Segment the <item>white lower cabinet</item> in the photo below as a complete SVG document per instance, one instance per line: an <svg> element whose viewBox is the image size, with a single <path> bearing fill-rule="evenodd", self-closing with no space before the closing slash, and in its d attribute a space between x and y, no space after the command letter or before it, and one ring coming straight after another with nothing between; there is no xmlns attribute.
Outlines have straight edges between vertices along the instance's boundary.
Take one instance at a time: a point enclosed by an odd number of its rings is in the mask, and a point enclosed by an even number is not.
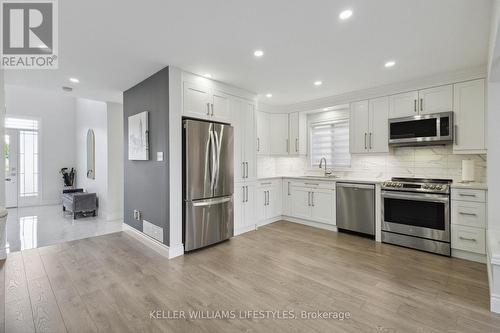
<svg viewBox="0 0 500 333"><path fill-rule="evenodd" d="M335 199L334 184L322 185L318 184L287 181L285 186L286 188L287 197L284 201L287 212L285 215L300 219L309 220L309 221L334 225L336 224L335 219Z"/></svg>
<svg viewBox="0 0 500 333"><path fill-rule="evenodd" d="M460 189L452 189L451 214L451 245L452 249L483 255L486 253L486 190Z"/></svg>
<svg viewBox="0 0 500 333"><path fill-rule="evenodd" d="M256 186L255 182L249 182L247 183L241 183L235 184L234 201L234 235L236 235L255 229L256 224L257 220L255 206L255 190Z"/></svg>
<svg viewBox="0 0 500 333"><path fill-rule="evenodd" d="M274 179L267 181L261 181L257 183L256 190L255 199L256 203L255 207L256 213L256 219L260 222L278 217L282 215L282 183L281 179Z"/></svg>

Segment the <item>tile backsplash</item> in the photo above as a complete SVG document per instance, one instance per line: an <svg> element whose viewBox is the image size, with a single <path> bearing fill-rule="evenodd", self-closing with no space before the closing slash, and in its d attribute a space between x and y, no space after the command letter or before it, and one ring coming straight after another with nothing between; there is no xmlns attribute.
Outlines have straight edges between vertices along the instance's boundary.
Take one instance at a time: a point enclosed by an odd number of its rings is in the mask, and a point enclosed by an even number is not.
<svg viewBox="0 0 500 333"><path fill-rule="evenodd" d="M487 159L486 155L465 155L453 154L452 146L426 146L424 147L409 147L393 148L389 154L369 154L351 155L351 168L340 170L334 170L335 174L341 176L365 178L388 179L392 177L414 177L437 178L449 178L456 182L461 181L461 170L462 160L475 160L475 182L486 182L486 175ZM258 177L303 175L308 174L321 174L322 170L310 168L307 157L270 157L258 156Z"/></svg>

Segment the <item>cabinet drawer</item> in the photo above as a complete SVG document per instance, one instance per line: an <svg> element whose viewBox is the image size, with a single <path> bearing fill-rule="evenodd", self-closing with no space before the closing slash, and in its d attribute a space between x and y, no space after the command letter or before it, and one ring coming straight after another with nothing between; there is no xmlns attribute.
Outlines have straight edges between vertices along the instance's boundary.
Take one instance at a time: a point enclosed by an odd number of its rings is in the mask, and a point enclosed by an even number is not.
<svg viewBox="0 0 500 333"><path fill-rule="evenodd" d="M486 207L485 203L479 202L460 201L456 200L452 200L451 207L452 207L451 214L451 223L454 224L473 227L484 228L486 227L485 216L486 218Z"/></svg>
<svg viewBox="0 0 500 333"><path fill-rule="evenodd" d="M452 237L451 248L465 251L474 252L480 254L485 254L485 229L469 227L456 225L452 225L451 229Z"/></svg>
<svg viewBox="0 0 500 333"><path fill-rule="evenodd" d="M480 202L486 202L486 192L483 190L461 189L452 189L452 199L455 200L467 201Z"/></svg>
<svg viewBox="0 0 500 333"><path fill-rule="evenodd" d="M315 180L307 181L293 180L290 185L296 187L305 187L313 189L315 188L322 189L335 189L335 182L331 182L313 181Z"/></svg>
<svg viewBox="0 0 500 333"><path fill-rule="evenodd" d="M280 184L281 180L282 179L268 179L264 180L261 180L257 182L257 186L260 187L268 187L277 186Z"/></svg>

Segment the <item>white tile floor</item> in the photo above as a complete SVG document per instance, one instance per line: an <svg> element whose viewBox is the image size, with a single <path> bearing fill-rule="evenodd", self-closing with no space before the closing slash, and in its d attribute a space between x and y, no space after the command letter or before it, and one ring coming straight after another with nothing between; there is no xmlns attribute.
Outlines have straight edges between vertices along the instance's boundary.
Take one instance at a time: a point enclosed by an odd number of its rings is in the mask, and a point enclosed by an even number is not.
<svg viewBox="0 0 500 333"><path fill-rule="evenodd" d="M6 230L7 234L7 251L12 252L27 249L41 247L72 240L96 236L121 231L122 229L122 220L108 221L99 217L84 217L73 220L71 214L63 214L61 205L28 207L8 209L8 214Z"/></svg>

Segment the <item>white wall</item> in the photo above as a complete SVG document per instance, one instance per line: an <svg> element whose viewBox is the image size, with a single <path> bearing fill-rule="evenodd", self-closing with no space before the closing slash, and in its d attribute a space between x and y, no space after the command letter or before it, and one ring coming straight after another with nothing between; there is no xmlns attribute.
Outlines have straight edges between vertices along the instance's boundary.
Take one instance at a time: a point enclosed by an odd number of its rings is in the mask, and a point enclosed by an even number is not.
<svg viewBox="0 0 500 333"><path fill-rule="evenodd" d="M108 168L109 171L108 176L108 207L107 218L111 220L119 219L123 219L124 209L124 144L123 121L123 105L117 103L107 102L107 118Z"/></svg>
<svg viewBox="0 0 500 333"><path fill-rule="evenodd" d="M7 115L12 116L27 116L37 118L41 121L40 152L41 163L40 186L41 193L40 204L54 204L60 202L63 185L62 177L59 172L62 167L75 167L75 138L74 134L75 122L75 99L62 93L54 93L23 87L6 85L6 99Z"/></svg>
<svg viewBox="0 0 500 333"><path fill-rule="evenodd" d="M101 102L85 99L76 99L76 114L74 135L76 136L75 144L77 176L76 186L90 192L96 193L99 199L99 215L107 217L108 212L107 208L108 168L108 152L107 121L107 107L105 102ZM94 131L95 139L95 179L90 179L86 177L87 165L87 133L90 128Z"/></svg>
<svg viewBox="0 0 500 333"><path fill-rule="evenodd" d="M0 69L0 138L4 138L4 122L5 106L5 102L4 71ZM5 186L0 186L0 208L3 208L5 205ZM5 158L4 154L0 154L0 175L5 175ZM0 151L4 152L4 140L0 140ZM0 242L0 249L3 248ZM0 241L2 238L0 236Z"/></svg>

